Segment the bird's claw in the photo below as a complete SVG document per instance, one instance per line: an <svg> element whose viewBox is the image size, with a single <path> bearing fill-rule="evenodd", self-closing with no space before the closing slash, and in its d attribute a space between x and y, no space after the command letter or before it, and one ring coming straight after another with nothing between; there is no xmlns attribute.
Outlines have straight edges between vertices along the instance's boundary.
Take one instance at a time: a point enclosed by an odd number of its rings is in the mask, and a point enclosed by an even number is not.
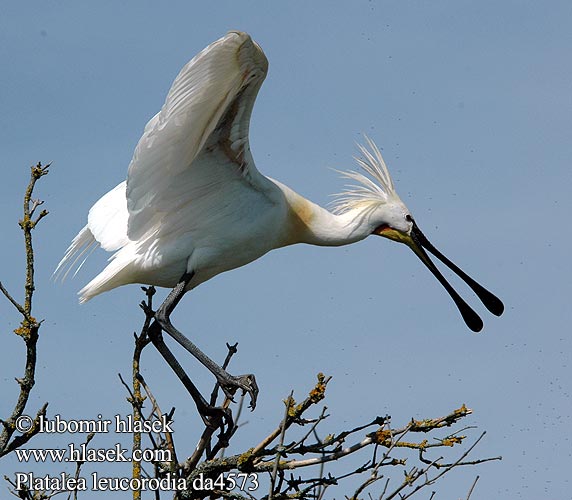
<svg viewBox="0 0 572 500"><path fill-rule="evenodd" d="M245 375L235 376L229 375L228 379L219 380L219 384L225 395L229 399L234 402L234 395L237 389L242 389L243 394L248 393L250 397L249 409L254 410L256 406L257 397L259 392L258 386L255 378L253 374L247 374Z"/></svg>

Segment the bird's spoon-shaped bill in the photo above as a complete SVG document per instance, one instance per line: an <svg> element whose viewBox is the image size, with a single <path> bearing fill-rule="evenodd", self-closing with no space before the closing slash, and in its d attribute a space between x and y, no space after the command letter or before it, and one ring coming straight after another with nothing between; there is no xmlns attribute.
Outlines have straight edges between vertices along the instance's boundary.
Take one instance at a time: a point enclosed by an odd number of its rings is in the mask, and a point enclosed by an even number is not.
<svg viewBox="0 0 572 500"><path fill-rule="evenodd" d="M499 317L504 311L504 305L500 299L469 276L433 246L421 231L414 221L412 233L418 244L430 252L460 277L475 293L490 312Z"/></svg>
<svg viewBox="0 0 572 500"><path fill-rule="evenodd" d="M396 230L387 226L380 227L374 233L409 246L442 285L454 301L468 327L475 332L479 332L483 327L482 319L460 296L444 277L427 254L425 248L438 258L462 279L476 294L491 313L500 316L504 309L504 305L498 298L469 276L434 247L420 230L413 220L413 227L410 235Z"/></svg>

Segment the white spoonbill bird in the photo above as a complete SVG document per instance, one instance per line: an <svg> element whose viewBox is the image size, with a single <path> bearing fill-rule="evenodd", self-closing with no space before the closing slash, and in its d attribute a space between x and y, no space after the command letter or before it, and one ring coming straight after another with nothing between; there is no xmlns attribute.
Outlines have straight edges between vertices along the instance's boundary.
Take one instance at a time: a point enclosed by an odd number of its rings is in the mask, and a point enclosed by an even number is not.
<svg viewBox="0 0 572 500"><path fill-rule="evenodd" d="M172 288L172 292L155 313L156 328L166 332L185 347L212 371L228 395L240 388L250 393L254 406L257 390L253 375L233 377L213 362L170 324L170 313L185 293L220 273L245 265L274 249L298 243L326 246L339 246L357 242L371 235L381 236L408 245L436 277L452 298L469 328L477 332L484 326L480 318L443 277L425 251L431 252L464 280L494 315L503 313L503 303L468 276L433 247L419 229L409 211L398 195L379 150L369 139L361 150L362 158L357 161L367 175L353 171L345 175L357 184L341 195L333 212L316 205L280 182L262 175L255 167L249 145L249 123L256 96L267 72L268 62L262 50L245 32L231 32L204 49L185 65L175 80L160 111L147 124L128 168L127 179L103 196L89 211L87 224L74 239L55 271L64 277L95 245L113 253L108 266L79 292L82 304L101 293L126 284L137 283Z"/></svg>

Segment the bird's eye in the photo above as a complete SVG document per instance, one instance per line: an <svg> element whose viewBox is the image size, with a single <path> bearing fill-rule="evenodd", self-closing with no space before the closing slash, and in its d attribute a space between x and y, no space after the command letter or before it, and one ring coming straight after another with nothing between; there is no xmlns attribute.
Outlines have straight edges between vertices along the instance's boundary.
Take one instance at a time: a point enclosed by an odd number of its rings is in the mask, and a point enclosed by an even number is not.
<svg viewBox="0 0 572 500"><path fill-rule="evenodd" d="M413 222L413 219L411 215L409 214L408 213L405 217L406 221L411 222Z"/></svg>

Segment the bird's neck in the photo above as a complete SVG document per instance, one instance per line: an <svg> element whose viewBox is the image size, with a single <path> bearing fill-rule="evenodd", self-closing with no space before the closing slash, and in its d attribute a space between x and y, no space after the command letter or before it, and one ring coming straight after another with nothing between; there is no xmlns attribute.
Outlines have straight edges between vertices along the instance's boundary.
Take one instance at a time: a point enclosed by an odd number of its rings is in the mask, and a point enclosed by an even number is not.
<svg viewBox="0 0 572 500"><path fill-rule="evenodd" d="M335 214L301 196L285 186L280 185L286 197L288 208L286 238L283 246L296 243L304 243L322 246L339 246L349 244L363 239L369 235L374 228L370 228L366 215L360 210L352 210L342 214Z"/></svg>
<svg viewBox="0 0 572 500"><path fill-rule="evenodd" d="M322 207L315 205L315 209L313 222L310 226L309 234L305 242L311 244L322 246L340 246L353 243L361 240L369 236L374 228L370 228L363 214L360 210L354 210L341 214L335 214Z"/></svg>

